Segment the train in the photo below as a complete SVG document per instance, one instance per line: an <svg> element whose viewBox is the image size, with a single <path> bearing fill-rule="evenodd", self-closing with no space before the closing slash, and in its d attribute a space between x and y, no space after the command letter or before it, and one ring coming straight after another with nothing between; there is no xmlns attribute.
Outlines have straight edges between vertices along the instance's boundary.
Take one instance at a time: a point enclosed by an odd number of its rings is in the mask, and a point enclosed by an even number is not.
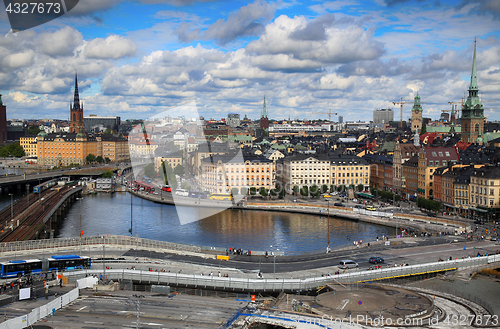
<svg viewBox="0 0 500 329"><path fill-rule="evenodd" d="M33 193L41 193L46 190L52 187L58 183L60 179L58 178L56 178L40 184L33 187Z"/></svg>
<svg viewBox="0 0 500 329"><path fill-rule="evenodd" d="M0 278L8 278L21 277L27 275L37 274L45 272L60 271L66 271L80 269L91 269L91 258L87 256L69 255L53 255L52 257L44 259L13 260L4 262L0 262Z"/></svg>

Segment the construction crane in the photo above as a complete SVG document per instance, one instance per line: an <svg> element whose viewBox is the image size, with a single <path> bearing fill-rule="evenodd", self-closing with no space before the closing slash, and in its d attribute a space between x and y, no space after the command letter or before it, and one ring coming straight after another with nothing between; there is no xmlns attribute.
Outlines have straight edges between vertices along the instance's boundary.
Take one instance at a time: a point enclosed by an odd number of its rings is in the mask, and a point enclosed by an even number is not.
<svg viewBox="0 0 500 329"><path fill-rule="evenodd" d="M331 117L332 113L334 115L338 115L338 113L332 112L331 108L329 111L330 112L314 112L311 114L327 114L329 117L329 124L331 124Z"/></svg>
<svg viewBox="0 0 500 329"><path fill-rule="evenodd" d="M394 106L395 105L400 105L400 117L401 119L400 124L401 129L403 126L402 121L403 123L403 104L412 103L414 103L414 101L405 101L401 96L401 101L399 102L392 102ZM420 104L424 104L427 102L420 102Z"/></svg>

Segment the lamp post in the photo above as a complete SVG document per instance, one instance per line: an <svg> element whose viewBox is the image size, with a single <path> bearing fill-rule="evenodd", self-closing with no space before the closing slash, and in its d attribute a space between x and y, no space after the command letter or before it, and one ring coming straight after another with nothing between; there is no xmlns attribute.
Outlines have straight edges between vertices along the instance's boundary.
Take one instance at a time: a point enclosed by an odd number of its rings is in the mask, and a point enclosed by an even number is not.
<svg viewBox="0 0 500 329"><path fill-rule="evenodd" d="M79 231L80 240L79 238L80 252L80 257L82 254L82 249L81 251L82 245L82 214L81 216L82 208L82 202L81 204L82 197L76 199L79 200L80 206L79 230L80 232Z"/></svg>
<svg viewBox="0 0 500 329"><path fill-rule="evenodd" d="M328 207L328 213L327 230L327 253L331 252L330 251L330 247L329 246L330 242L330 238L329 221L330 217L329 216L329 209L330 211L329 205L329 201L330 201L328 197L327 201Z"/></svg>
<svg viewBox="0 0 500 329"><path fill-rule="evenodd" d="M276 252L275 253L274 249L273 250L273 274L275 279L276 277L276 269L275 264L276 256ZM276 248L276 251L280 251L279 250L279 248ZM272 245L270 247L272 248L274 247Z"/></svg>
<svg viewBox="0 0 500 329"><path fill-rule="evenodd" d="M13 219L13 194L11 193L8 194L11 196L11 219Z"/></svg>

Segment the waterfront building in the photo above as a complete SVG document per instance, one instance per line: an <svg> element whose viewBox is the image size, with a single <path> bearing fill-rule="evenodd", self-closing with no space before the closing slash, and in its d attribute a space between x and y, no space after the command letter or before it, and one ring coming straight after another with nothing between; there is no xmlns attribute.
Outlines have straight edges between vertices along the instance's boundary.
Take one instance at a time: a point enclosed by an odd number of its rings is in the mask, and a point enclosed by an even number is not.
<svg viewBox="0 0 500 329"><path fill-rule="evenodd" d="M212 155L203 159L201 162L200 186L203 191L207 191L211 193L234 193L236 189L239 195L247 188L255 187L258 191L261 187L269 190L273 188L276 180L275 173L275 163L263 157L246 157L242 160L235 158L235 154L225 154L223 155Z"/></svg>
<svg viewBox="0 0 500 329"><path fill-rule="evenodd" d="M112 162L123 162L130 161L129 147L127 138L119 137L109 134L105 134L96 136L97 146L97 151L96 156L100 156L104 159L108 159Z"/></svg>
<svg viewBox="0 0 500 329"><path fill-rule="evenodd" d="M418 167L419 163L419 159L418 155L415 155L402 164L402 179L401 177L402 184L402 188L405 194L407 199L413 197L417 197L417 192L419 179L418 174L419 176Z"/></svg>
<svg viewBox="0 0 500 329"><path fill-rule="evenodd" d="M371 154L367 154L362 157L370 164L370 181L369 186L380 190L391 191L393 190L393 160L392 156Z"/></svg>
<svg viewBox="0 0 500 329"><path fill-rule="evenodd" d="M97 153L98 147L96 138L92 136L87 136L81 133L57 133L47 134L44 132L40 132L37 136L37 148L38 164L45 166L67 166L71 164L84 165L86 162L86 157L90 154L96 155Z"/></svg>
<svg viewBox="0 0 500 329"><path fill-rule="evenodd" d="M467 99L462 108L461 123L461 142L472 143L478 142L477 138L480 138L482 132L484 132L484 108L482 102L479 98L479 91L477 81L476 58L476 42L475 40L474 47L472 69L470 85L468 91L469 93Z"/></svg>
<svg viewBox="0 0 500 329"><path fill-rule="evenodd" d="M175 147L171 145L170 147L163 147L155 149L154 166L155 170L159 173L161 164L166 161L170 166L173 169L179 165L183 165L183 161L182 152Z"/></svg>
<svg viewBox="0 0 500 329"><path fill-rule="evenodd" d="M37 150L36 135L28 135L30 136L20 137L20 145L23 149L25 153L26 156L35 157L37 156Z"/></svg>
<svg viewBox="0 0 500 329"><path fill-rule="evenodd" d="M402 183L403 171L402 164L407 161L412 157L419 153L419 147L411 143L400 143L397 141L394 148L393 157L393 181L392 183L395 193L403 193Z"/></svg>
<svg viewBox="0 0 500 329"><path fill-rule="evenodd" d="M141 140L128 138L128 142L129 152L131 158L144 158L153 156L155 151L158 147L158 143L152 140Z"/></svg>
<svg viewBox="0 0 500 329"><path fill-rule="evenodd" d="M459 163L460 160L458 152L456 148L434 147L428 147L426 148L422 147L419 152L418 159L418 183L417 194L422 197L427 198L434 198L434 190L433 186L434 180L434 171L439 167L451 165Z"/></svg>
<svg viewBox="0 0 500 329"><path fill-rule="evenodd" d="M488 217L497 220L500 213L500 166L485 166L481 168L475 168L470 177L469 193L470 197L469 203L470 205L469 210L473 211L475 215L481 215L481 217Z"/></svg>
<svg viewBox="0 0 500 329"><path fill-rule="evenodd" d="M320 186L324 184L331 184L330 175L330 158L328 154L317 154L313 155L305 154L299 154L290 156L283 159L283 176L281 180L284 186L289 186L287 190L292 191L294 185L301 186L310 186L315 185Z"/></svg>
<svg viewBox="0 0 500 329"><path fill-rule="evenodd" d="M420 100L421 99L419 95L418 96L418 92L414 99L414 104L412 109L411 126L411 130L420 133L422 126L423 119L422 118L422 112L423 112Z"/></svg>
<svg viewBox="0 0 500 329"><path fill-rule="evenodd" d="M360 183L364 186L364 190L368 189L370 182L370 167L368 162L364 159L356 156L348 155L332 155L330 158L330 166L331 178L330 185L335 185L339 186L343 185L348 186L353 185L357 187Z"/></svg>
<svg viewBox="0 0 500 329"><path fill-rule="evenodd" d="M373 111L373 122L379 124L387 124L392 121L394 120L394 113L392 109L379 109Z"/></svg>

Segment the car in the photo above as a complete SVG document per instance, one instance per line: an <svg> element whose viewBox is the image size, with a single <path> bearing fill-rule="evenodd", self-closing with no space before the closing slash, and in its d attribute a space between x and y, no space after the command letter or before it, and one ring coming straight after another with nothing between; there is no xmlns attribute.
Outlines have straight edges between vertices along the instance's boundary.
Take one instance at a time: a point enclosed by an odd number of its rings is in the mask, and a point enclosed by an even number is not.
<svg viewBox="0 0 500 329"><path fill-rule="evenodd" d="M339 197L348 197L344 194L340 194Z"/></svg>
<svg viewBox="0 0 500 329"><path fill-rule="evenodd" d="M438 216L434 213L428 213L427 216L431 217L435 217Z"/></svg>
<svg viewBox="0 0 500 329"><path fill-rule="evenodd" d="M333 196L329 194L325 194L324 193L323 198L330 198Z"/></svg>
<svg viewBox="0 0 500 329"><path fill-rule="evenodd" d="M339 268L342 269L357 268L358 266L358 265L355 261L349 260L341 260L339 263Z"/></svg>
<svg viewBox="0 0 500 329"><path fill-rule="evenodd" d="M359 201L355 198L353 199L352 200L353 203L357 203Z"/></svg>
<svg viewBox="0 0 500 329"><path fill-rule="evenodd" d="M376 208L371 206L369 206L364 209L371 211L376 211Z"/></svg>
<svg viewBox="0 0 500 329"><path fill-rule="evenodd" d="M380 257L376 256L373 256L369 258L369 263L375 264L384 263L384 259Z"/></svg>
<svg viewBox="0 0 500 329"><path fill-rule="evenodd" d="M478 224L482 225L484 223L482 221L478 220L474 221L474 224Z"/></svg>
<svg viewBox="0 0 500 329"><path fill-rule="evenodd" d="M334 202L334 206L340 207L344 207L346 206L342 203L337 203L339 202L335 203Z"/></svg>
<svg viewBox="0 0 500 329"><path fill-rule="evenodd" d="M354 208L361 209L365 208L364 207L360 205L355 205Z"/></svg>

